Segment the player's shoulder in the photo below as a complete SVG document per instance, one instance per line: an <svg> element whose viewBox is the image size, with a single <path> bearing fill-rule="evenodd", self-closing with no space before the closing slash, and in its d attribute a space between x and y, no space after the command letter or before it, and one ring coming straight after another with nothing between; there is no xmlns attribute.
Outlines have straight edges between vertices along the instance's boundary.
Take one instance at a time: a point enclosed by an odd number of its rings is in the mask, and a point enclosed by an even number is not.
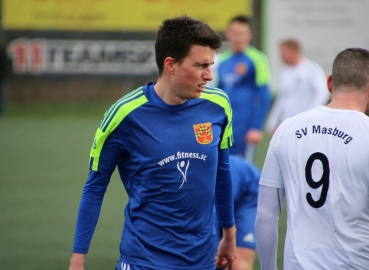
<svg viewBox="0 0 369 270"><path fill-rule="evenodd" d="M231 50L228 49L224 51L219 54L216 58L216 59L218 62L220 64L231 58L233 54Z"/></svg>
<svg viewBox="0 0 369 270"><path fill-rule="evenodd" d="M355 117L358 118L359 121L367 128L368 128L368 132L369 130L369 117L365 114L361 112L355 111L351 111L354 115L355 113Z"/></svg>
<svg viewBox="0 0 369 270"><path fill-rule="evenodd" d="M261 56L265 56L267 55L258 49L252 46L248 46L244 51L246 53L251 53L256 54Z"/></svg>
<svg viewBox="0 0 369 270"><path fill-rule="evenodd" d="M119 123L130 113L139 107L147 102L149 100L145 97L143 86L136 89L125 95L114 103L105 113L103 118L100 123L99 128L104 132L113 123Z"/></svg>
<svg viewBox="0 0 369 270"><path fill-rule="evenodd" d="M199 98L211 102L220 106L224 108L227 112L227 113L231 113L231 107L228 95L221 89L214 87L206 85L204 90L201 94Z"/></svg>
<svg viewBox="0 0 369 270"><path fill-rule="evenodd" d="M265 61L267 58L266 54L252 46L249 46L244 50L244 54L248 56L254 60L259 61Z"/></svg>
<svg viewBox="0 0 369 270"><path fill-rule="evenodd" d="M304 58L303 63L303 67L304 65L305 69L311 70L313 72L325 73L322 67L316 62L310 59Z"/></svg>
<svg viewBox="0 0 369 270"><path fill-rule="evenodd" d="M226 93L226 92L219 88L207 85L205 85L205 88L203 93L201 93L200 98L204 98L212 101L217 100L223 100L229 103L229 99L227 94Z"/></svg>
<svg viewBox="0 0 369 270"><path fill-rule="evenodd" d="M319 112L318 108L324 106L318 106L318 107L305 111L299 113L283 121L278 127L275 133L276 137L282 137L285 132L291 128L300 127L301 123L305 123L311 120L312 119L316 119L317 115Z"/></svg>

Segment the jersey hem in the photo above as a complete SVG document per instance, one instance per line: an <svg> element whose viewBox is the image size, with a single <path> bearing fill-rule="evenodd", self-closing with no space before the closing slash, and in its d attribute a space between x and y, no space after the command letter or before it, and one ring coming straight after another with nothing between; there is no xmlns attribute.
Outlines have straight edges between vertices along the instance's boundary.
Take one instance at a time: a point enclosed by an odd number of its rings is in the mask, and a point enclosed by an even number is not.
<svg viewBox="0 0 369 270"><path fill-rule="evenodd" d="M215 262L212 264L208 266L199 267L193 268L188 268L188 266L184 267L183 267L168 268L168 266L159 265L155 265L150 263L134 260L127 258L121 255L120 258L120 260L125 262L125 263L143 267L146 267L154 269L167 270L190 270L188 269L195 270L214 270L215 268Z"/></svg>

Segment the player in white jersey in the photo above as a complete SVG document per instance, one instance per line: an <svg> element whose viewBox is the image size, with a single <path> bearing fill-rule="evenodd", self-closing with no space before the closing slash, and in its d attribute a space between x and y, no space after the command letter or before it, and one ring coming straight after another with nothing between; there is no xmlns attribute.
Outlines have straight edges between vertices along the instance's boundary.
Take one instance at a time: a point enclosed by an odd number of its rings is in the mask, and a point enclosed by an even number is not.
<svg viewBox="0 0 369 270"><path fill-rule="evenodd" d="M278 218L285 199L287 203L287 230L284 255L284 269L331 270L369 270L369 117L369 51L357 48L345 49L338 54L333 64L333 71L327 80L328 88L332 95L331 102L326 106L320 106L292 117L282 123L272 138L262 172L260 183L258 206L255 228L257 253L263 270L277 270L276 260L278 241Z"/></svg>
<svg viewBox="0 0 369 270"><path fill-rule="evenodd" d="M303 56L301 47L299 42L293 39L288 39L281 42L279 48L281 58L286 65L282 70L279 81L279 88L278 95L267 120L266 127L269 134L273 134L280 123L289 118L299 113L327 103L329 98L329 93L326 86L326 76L324 71L321 66Z"/></svg>

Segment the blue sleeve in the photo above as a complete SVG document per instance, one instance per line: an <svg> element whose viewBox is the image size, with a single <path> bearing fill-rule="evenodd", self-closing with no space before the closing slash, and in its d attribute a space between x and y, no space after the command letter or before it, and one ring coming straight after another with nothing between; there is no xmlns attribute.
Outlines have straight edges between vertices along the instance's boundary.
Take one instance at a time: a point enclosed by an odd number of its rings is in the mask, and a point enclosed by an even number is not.
<svg viewBox="0 0 369 270"><path fill-rule="evenodd" d="M224 90L224 87L221 79L219 78L218 82L216 87L220 89Z"/></svg>
<svg viewBox="0 0 369 270"><path fill-rule="evenodd" d="M267 85L263 85L259 87L258 95L255 98L255 105L256 111L252 127L255 129L262 130L265 120L270 108L271 100L271 95L268 83Z"/></svg>
<svg viewBox="0 0 369 270"><path fill-rule="evenodd" d="M86 183L84 187L80 204L77 220L74 243L73 252L78 253L87 254L91 241L99 216L104 196L112 175L118 163L121 159L124 151L122 137L118 129L117 129L110 133L102 147L101 152L99 155L99 163L98 170L93 170L90 166L90 172Z"/></svg>
<svg viewBox="0 0 369 270"><path fill-rule="evenodd" d="M217 216L219 227L224 228L231 228L234 224L234 208L233 201L232 186L231 169L229 159L229 149L219 150L219 154L217 176L215 192L215 203L217 210Z"/></svg>
<svg viewBox="0 0 369 270"><path fill-rule="evenodd" d="M220 89L224 90L224 86L222 82L223 82L221 78L221 66L219 63L217 73L217 82L216 87Z"/></svg>
<svg viewBox="0 0 369 270"><path fill-rule="evenodd" d="M104 196L111 177L111 173L104 173L93 171L91 170L89 174L88 179L84 187L80 204L77 221L74 241L73 252L78 253L87 254L91 241L99 216Z"/></svg>

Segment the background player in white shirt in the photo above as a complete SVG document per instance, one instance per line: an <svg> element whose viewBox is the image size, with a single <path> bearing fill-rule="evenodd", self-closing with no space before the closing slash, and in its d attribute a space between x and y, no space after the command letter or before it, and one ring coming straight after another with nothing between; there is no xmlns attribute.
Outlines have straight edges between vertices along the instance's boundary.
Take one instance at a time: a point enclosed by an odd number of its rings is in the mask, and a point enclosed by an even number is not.
<svg viewBox="0 0 369 270"><path fill-rule="evenodd" d="M279 88L278 95L267 120L266 127L268 133L273 134L280 123L289 118L299 113L313 108L320 105L324 105L328 102L329 96L326 84L326 76L321 66L303 56L300 44L297 40L291 39L287 39L280 42L279 49L281 58L285 64L280 76L279 83Z"/></svg>
<svg viewBox="0 0 369 270"><path fill-rule="evenodd" d="M338 54L333 64L333 71L327 80L328 88L332 95L330 103L297 115L283 122L277 130L271 141L261 176L256 223L255 227L257 252L263 270L277 270L276 261L278 234L278 218L285 199L287 203L287 230L284 255L284 269L332 270L347 269L369 269L369 119L363 112L369 115L369 51L357 48L345 49Z"/></svg>

